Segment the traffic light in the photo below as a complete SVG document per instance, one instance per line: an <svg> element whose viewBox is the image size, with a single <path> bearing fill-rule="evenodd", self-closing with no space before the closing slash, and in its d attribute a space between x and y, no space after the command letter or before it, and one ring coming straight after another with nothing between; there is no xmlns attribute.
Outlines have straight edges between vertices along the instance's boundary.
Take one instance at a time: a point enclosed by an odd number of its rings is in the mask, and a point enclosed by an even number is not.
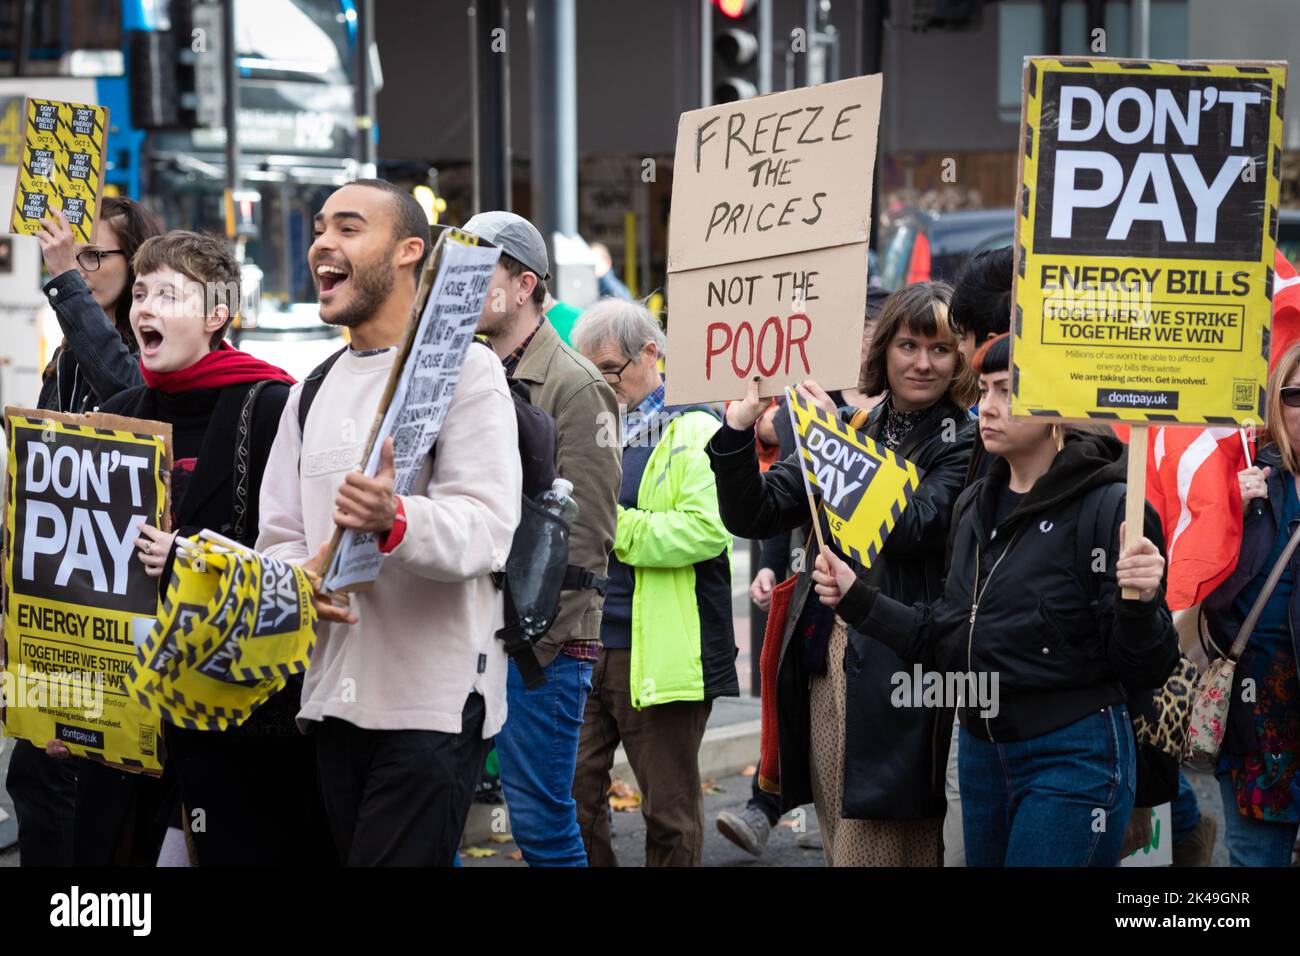
<svg viewBox="0 0 1300 956"><path fill-rule="evenodd" d="M751 98L759 94L760 55L767 55L760 49L758 22L760 0L713 0L712 24L714 63L713 103L718 104Z"/></svg>

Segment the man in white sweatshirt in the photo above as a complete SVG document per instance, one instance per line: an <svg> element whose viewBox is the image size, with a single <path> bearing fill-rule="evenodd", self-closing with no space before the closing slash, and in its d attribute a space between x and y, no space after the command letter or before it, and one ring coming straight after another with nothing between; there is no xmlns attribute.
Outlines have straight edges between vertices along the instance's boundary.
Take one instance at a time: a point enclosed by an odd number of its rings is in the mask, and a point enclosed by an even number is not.
<svg viewBox="0 0 1300 956"><path fill-rule="evenodd" d="M352 595L348 609L320 603L319 636L305 680L299 725L315 734L323 797L342 862L351 865L452 865L488 745L506 719L506 655L495 633L503 624L503 601L489 574L502 568L520 517L521 474L514 409L499 360L486 348L471 344L435 449L412 485L418 494L394 496L391 446L385 449L379 474L371 479L359 472L361 454L414 303L418 273L430 243L427 219L410 195L382 180L361 180L336 190L315 217L315 240L308 253L324 323L349 328L350 346L327 372L300 427L301 383L292 389L270 456L261 493L259 551L316 569L336 526L375 533L386 559L372 588Z"/></svg>

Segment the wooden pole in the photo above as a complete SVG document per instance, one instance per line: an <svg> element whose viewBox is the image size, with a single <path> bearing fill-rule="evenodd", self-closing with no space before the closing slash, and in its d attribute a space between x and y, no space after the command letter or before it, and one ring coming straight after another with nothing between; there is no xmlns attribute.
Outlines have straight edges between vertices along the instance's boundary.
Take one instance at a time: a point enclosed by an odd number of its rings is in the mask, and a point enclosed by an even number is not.
<svg viewBox="0 0 1300 956"><path fill-rule="evenodd" d="M1131 425L1128 449L1126 504L1125 508L1126 537L1136 535L1141 537L1144 527L1145 491L1147 472L1148 425L1135 423ZM1122 598L1126 600L1140 600L1140 591L1130 588L1122 588ZM1121 541L1121 553L1126 542Z"/></svg>
<svg viewBox="0 0 1300 956"><path fill-rule="evenodd" d="M825 551L826 547L820 527L819 517L817 511L816 505L811 491L806 489L808 503L812 520L812 524L818 545L820 551Z"/></svg>

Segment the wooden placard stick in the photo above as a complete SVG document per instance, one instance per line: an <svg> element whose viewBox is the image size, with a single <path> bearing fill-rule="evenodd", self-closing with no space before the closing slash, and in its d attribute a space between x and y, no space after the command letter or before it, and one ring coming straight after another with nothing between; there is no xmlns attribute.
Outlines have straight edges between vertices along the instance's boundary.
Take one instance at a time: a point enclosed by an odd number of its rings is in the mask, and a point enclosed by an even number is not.
<svg viewBox="0 0 1300 956"><path fill-rule="evenodd" d="M1132 539L1134 535L1141 536L1144 530L1145 490L1147 473L1148 425L1134 422L1130 429L1126 481L1127 487L1125 507L1126 538ZM1122 588L1123 600L1140 600L1140 591L1132 588ZM1121 540L1121 555L1126 542Z"/></svg>

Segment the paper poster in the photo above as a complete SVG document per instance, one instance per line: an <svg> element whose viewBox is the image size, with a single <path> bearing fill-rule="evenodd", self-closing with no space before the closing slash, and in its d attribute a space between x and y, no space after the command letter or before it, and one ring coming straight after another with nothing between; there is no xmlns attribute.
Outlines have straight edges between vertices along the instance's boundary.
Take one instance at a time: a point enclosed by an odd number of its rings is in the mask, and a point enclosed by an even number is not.
<svg viewBox="0 0 1300 956"><path fill-rule="evenodd" d="M7 408L5 417L9 451L5 515L5 559L4 722L6 732L41 747L53 739L63 742L74 756L89 757L130 770L159 772L158 720L129 695L126 682L138 647L153 626L158 610L158 586L135 555L139 522L167 527L171 425L103 415L72 416L50 412Z"/></svg>
<svg viewBox="0 0 1300 956"><path fill-rule="evenodd" d="M872 75L684 113L679 123L675 160L668 260L669 342L666 376L669 403L682 404L739 398L757 374L763 396L779 394L782 387L812 377L829 389L857 385L861 351L844 343L860 343L864 326L872 180L880 110L881 76Z"/></svg>
<svg viewBox="0 0 1300 956"><path fill-rule="evenodd" d="M438 240L430 267L435 269L427 300L396 364L387 394L392 396L386 405L381 401L379 426L372 433L365 474L377 474L384 438L394 437L395 494L407 495L445 420L465 357L478 324L500 251L495 246L479 245L474 237L448 229ZM374 582L384 561L374 534L346 531L337 537L323 587L328 591L343 591Z"/></svg>
<svg viewBox="0 0 1300 956"><path fill-rule="evenodd" d="M1278 215L1286 64L1027 58L1025 70L1013 325L1013 415L1052 420L1115 420L1193 424L1245 425L1263 422Z"/></svg>
<svg viewBox="0 0 1300 956"><path fill-rule="evenodd" d="M36 232L43 218L51 217L52 210L62 210L78 243L93 243L103 186L109 109L102 106L29 98L25 102L26 129L12 209L10 232L31 235Z"/></svg>
<svg viewBox="0 0 1300 956"><path fill-rule="evenodd" d="M786 396L807 487L819 493L832 537L843 553L863 567L870 567L913 496L922 476L918 467L817 406L806 404L794 389L787 389Z"/></svg>

